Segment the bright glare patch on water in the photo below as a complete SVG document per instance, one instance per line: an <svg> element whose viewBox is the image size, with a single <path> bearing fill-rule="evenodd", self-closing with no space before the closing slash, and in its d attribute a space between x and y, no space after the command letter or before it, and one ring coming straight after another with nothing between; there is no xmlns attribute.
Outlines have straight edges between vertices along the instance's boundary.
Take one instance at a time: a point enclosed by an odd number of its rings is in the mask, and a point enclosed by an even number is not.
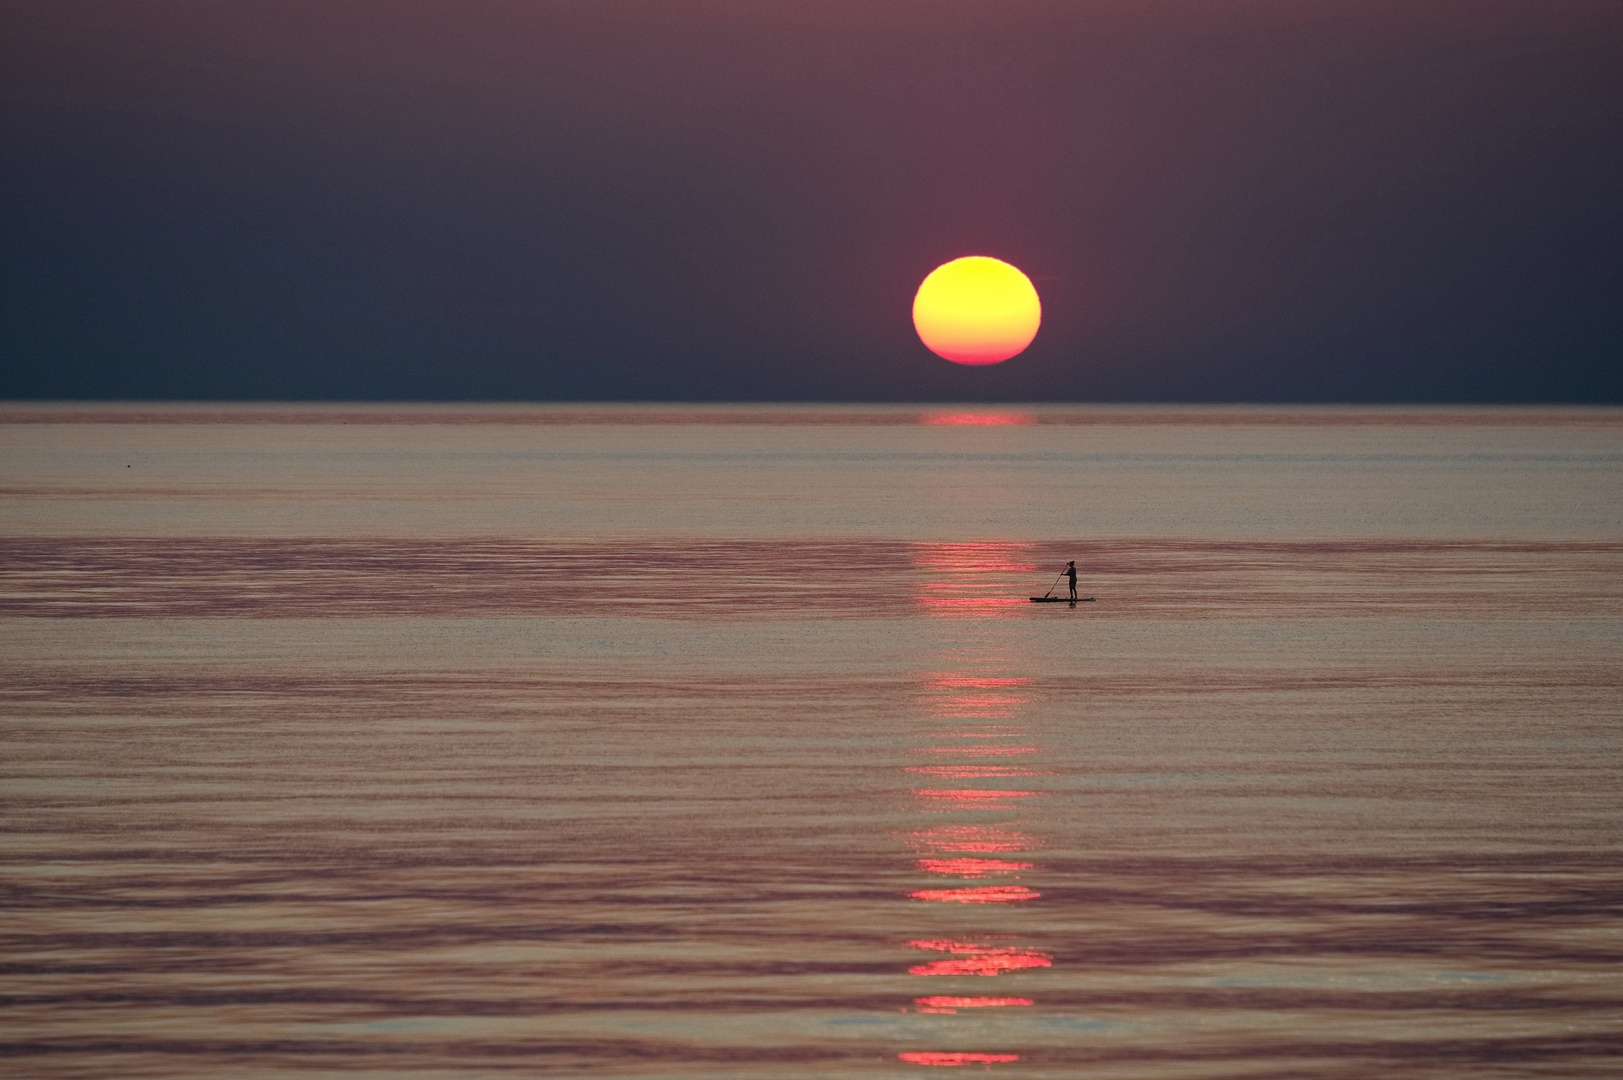
<svg viewBox="0 0 1623 1080"><path fill-rule="evenodd" d="M920 423L931 426L945 426L952 427L1017 426L1030 425L1037 421L1032 413L1007 411L961 411L957 412L934 412L921 414Z"/></svg>

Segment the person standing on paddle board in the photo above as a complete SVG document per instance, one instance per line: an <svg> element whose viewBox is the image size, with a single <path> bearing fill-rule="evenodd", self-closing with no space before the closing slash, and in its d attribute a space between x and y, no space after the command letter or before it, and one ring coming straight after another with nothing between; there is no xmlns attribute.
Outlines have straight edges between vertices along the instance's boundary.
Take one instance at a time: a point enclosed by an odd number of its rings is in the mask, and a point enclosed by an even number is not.
<svg viewBox="0 0 1623 1080"><path fill-rule="evenodd" d="M1074 602L1078 600L1077 589L1077 573L1074 560L1067 563L1067 567L1065 572L1068 578L1069 584L1069 599Z"/></svg>

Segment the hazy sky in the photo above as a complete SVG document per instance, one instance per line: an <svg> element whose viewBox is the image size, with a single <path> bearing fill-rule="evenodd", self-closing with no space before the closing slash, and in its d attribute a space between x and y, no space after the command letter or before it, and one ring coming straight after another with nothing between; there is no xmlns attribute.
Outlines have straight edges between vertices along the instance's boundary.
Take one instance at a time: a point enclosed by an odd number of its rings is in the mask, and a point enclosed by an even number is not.
<svg viewBox="0 0 1623 1080"><path fill-rule="evenodd" d="M0 0L4 238L0 396L96 398L1623 401L1623 3L1618 0L976 0L641 0L230 0ZM929 354L913 335L908 309L919 280L940 261L988 253L1022 266L1043 294L1045 324L1028 353L994 368L957 368Z"/></svg>

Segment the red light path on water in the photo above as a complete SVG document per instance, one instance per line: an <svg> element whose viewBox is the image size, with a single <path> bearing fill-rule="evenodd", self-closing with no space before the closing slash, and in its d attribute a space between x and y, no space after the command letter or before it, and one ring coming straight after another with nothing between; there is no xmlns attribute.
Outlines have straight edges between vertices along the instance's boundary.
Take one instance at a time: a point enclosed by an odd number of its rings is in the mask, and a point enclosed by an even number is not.
<svg viewBox="0 0 1623 1080"><path fill-rule="evenodd" d="M1031 545L983 544L929 544L917 549L914 556L915 565L930 576L922 585L918 601L932 616L949 618L1008 617L1025 610L1025 598L1014 595L1009 583L1031 574L1036 566L1024 560Z"/></svg>
<svg viewBox="0 0 1623 1080"><path fill-rule="evenodd" d="M947 730L934 732L932 745L913 750L940 762L905 766L907 774L941 784L1047 776L1046 770L1025 767L1038 752L1025 725L1013 719L1032 701L1031 678L994 674L1005 661L987 656L974 661L967 670L943 671L919 682L918 705L922 715L937 718ZM913 830L910 835L919 871L945 879L940 887L911 891L908 898L928 904L1009 905L1040 899L1040 892L1017 883L986 884L986 878L1018 878L1037 865L1023 857L1040 846L1036 838L1010 825L957 823ZM926 552L921 562L934 571L919 600L934 616L998 618L1021 600L1006 593L1004 576L1030 570L1019 561L1026 552L1009 545L939 545ZM991 941L921 938L907 944L937 956L908 968L910 976L947 978L988 977L1052 968L1050 955L1018 944ZM980 817L1021 811L1041 792L973 787L934 786L911 789L919 812ZM966 1010L1032 1007L1031 997L956 994L915 996L911 1012L950 1015ZM972 1051L915 1051L897 1054L902 1063L943 1067L989 1065L1022 1060L1019 1054Z"/></svg>
<svg viewBox="0 0 1623 1080"><path fill-rule="evenodd" d="M1052 967L1052 958L1046 953L1016 946L1000 946L951 940L923 939L908 942L911 947L922 950L948 953L953 958L936 960L909 968L909 974L920 976L973 976L992 977L1009 972Z"/></svg>
<svg viewBox="0 0 1623 1080"><path fill-rule="evenodd" d="M995 874L1008 873L1032 868L1033 863L980 858L961 857L948 859L925 858L917 860L920 870L930 873L968 878L986 877Z"/></svg>
<svg viewBox="0 0 1623 1080"><path fill-rule="evenodd" d="M1029 684L1031 679L1023 677L989 677L954 675L945 675L925 681L924 686L933 689L956 689L960 688L989 689Z"/></svg>
<svg viewBox="0 0 1623 1080"><path fill-rule="evenodd" d="M926 902L945 903L985 904L1022 902L1039 898L1042 894L1022 886L982 886L953 889L922 890L909 893L910 898Z"/></svg>
<svg viewBox="0 0 1623 1080"><path fill-rule="evenodd" d="M1030 680L1022 678L983 678L949 675L926 681L923 685L927 711L933 716L949 719L1005 719L1013 715L1015 707L1026 703L1031 699L1020 688ZM961 601L942 598L924 598L925 606L944 605L949 607ZM968 601L973 604L983 603L983 597ZM1004 603L1003 599L991 598L997 604Z"/></svg>
<svg viewBox="0 0 1623 1080"><path fill-rule="evenodd" d="M1028 699L1022 696L990 693L955 694L931 703L929 710L931 716L947 720L994 720L1007 719L1014 715L1015 707L1024 704Z"/></svg>
<svg viewBox="0 0 1623 1080"><path fill-rule="evenodd" d="M921 606L947 614L960 615L993 614L999 611L1014 608L1027 601L1018 597L1005 597L990 596L986 597L920 597Z"/></svg>
<svg viewBox="0 0 1623 1080"><path fill-rule="evenodd" d="M907 772L927 775L945 779L979 779L1001 777L1030 777L1044 774L1038 771L1011 766L1010 765L969 765L912 766L905 768Z"/></svg>
<svg viewBox="0 0 1623 1080"><path fill-rule="evenodd" d="M910 834L916 849L942 853L1001 853L1034 850L1037 846L1036 839L1021 831L998 826L951 825L916 831Z"/></svg>
<svg viewBox="0 0 1623 1080"><path fill-rule="evenodd" d="M999 789L914 789L911 794L922 799L968 806L995 807L1019 800L1034 797L1037 793L1032 791Z"/></svg>
<svg viewBox="0 0 1623 1080"><path fill-rule="evenodd" d="M928 426L1023 426L1035 423L1035 418L1032 414L1013 412L952 412L948 413L926 413L921 418L921 423Z"/></svg>
<svg viewBox="0 0 1623 1080"><path fill-rule="evenodd" d="M900 1061L916 1065L953 1067L974 1064L987 1064L1012 1062L1020 1060L1019 1054L962 1053L958 1052L905 1052L897 1055Z"/></svg>
<svg viewBox="0 0 1623 1080"><path fill-rule="evenodd" d="M976 543L935 543L923 545L915 550L913 562L921 568L949 573L968 574L979 574L1013 572L1030 572L1034 566L1020 557L1030 554L1033 544L1005 544L980 542Z"/></svg>
<svg viewBox="0 0 1623 1080"><path fill-rule="evenodd" d="M915 998L916 1012L938 1014L955 1014L959 1009L974 1008L986 1008L1030 1006L1035 1003L1030 999L1014 997L972 997L938 995Z"/></svg>

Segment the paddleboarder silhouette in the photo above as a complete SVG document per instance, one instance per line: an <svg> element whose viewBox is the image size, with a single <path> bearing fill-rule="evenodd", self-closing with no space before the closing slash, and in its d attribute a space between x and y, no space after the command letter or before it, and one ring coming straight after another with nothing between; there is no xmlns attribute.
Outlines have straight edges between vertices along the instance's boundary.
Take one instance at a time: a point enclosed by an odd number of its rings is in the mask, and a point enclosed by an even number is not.
<svg viewBox="0 0 1623 1080"><path fill-rule="evenodd" d="M1080 598L1077 594L1077 573L1074 561L1070 561L1055 579L1043 596L1033 596L1029 598L1032 603L1056 603L1067 602L1073 606L1077 603L1093 601L1095 597ZM1069 599L1051 595L1062 578L1069 578Z"/></svg>

